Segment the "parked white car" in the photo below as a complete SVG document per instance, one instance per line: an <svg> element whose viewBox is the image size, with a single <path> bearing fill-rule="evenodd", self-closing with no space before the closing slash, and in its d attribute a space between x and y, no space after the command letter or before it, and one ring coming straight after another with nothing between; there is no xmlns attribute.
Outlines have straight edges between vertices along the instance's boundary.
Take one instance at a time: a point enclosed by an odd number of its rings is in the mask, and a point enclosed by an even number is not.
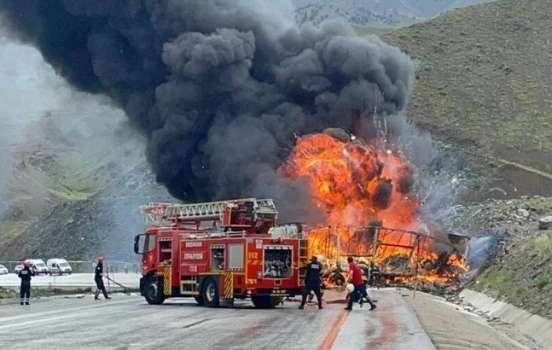
<svg viewBox="0 0 552 350"><path fill-rule="evenodd" d="M0 264L0 275L7 274L8 274L9 271L8 270L5 266Z"/></svg>
<svg viewBox="0 0 552 350"><path fill-rule="evenodd" d="M27 260L31 263L31 268L34 272L35 275L46 274L50 273L49 272L48 268L42 259L31 259Z"/></svg>
<svg viewBox="0 0 552 350"><path fill-rule="evenodd" d="M19 274L19 270L20 272L23 268L23 265L21 264L19 264L15 266L14 271L15 274Z"/></svg>
<svg viewBox="0 0 552 350"><path fill-rule="evenodd" d="M64 259L59 258L55 258L53 259L48 259L47 264L46 264L48 268L51 275L56 274L62 275L65 274L71 274L72 272L72 268L68 262Z"/></svg>

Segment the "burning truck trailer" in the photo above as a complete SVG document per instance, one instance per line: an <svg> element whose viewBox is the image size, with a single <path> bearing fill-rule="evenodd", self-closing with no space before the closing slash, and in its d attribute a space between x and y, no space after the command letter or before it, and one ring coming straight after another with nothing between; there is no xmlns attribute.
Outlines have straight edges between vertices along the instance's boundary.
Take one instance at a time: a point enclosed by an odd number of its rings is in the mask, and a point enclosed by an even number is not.
<svg viewBox="0 0 552 350"><path fill-rule="evenodd" d="M461 288L464 274L468 270L465 260L468 255L469 237L456 233L443 234L439 233L416 232L380 227L374 227L370 229L375 231L372 260L375 266L374 277L374 284L382 286L399 285L422 289L431 292L454 292Z"/></svg>
<svg viewBox="0 0 552 350"><path fill-rule="evenodd" d="M357 256L371 273L370 281L375 285L384 286L398 285L424 289L431 292L454 291L461 287L461 277L467 270L466 261L469 237L454 233L443 233L436 230L430 231L419 215L421 204L414 191L414 170L398 146L389 144L387 138L379 136L373 138L370 142L339 129L328 129L323 132L300 137L286 162L279 169L280 174L295 179L304 178L309 183L312 194L312 203L327 215L323 222L306 229L310 252L323 257L338 270L342 269L340 262L345 261L346 256Z"/></svg>
<svg viewBox="0 0 552 350"><path fill-rule="evenodd" d="M364 271L369 285L376 287L397 286L410 287L436 293L456 291L462 284L462 277L467 270L465 259L468 255L470 237L456 233L442 234L438 237L422 232L416 232L384 227L379 224L371 226L359 228L348 227L344 228L337 227L319 228L313 229L312 234L309 239L309 246L323 245L322 250L314 248L326 263L327 287L338 286L344 282L343 274L347 268L342 265L348 256L355 257ZM322 237L320 233L326 231L326 237Z"/></svg>

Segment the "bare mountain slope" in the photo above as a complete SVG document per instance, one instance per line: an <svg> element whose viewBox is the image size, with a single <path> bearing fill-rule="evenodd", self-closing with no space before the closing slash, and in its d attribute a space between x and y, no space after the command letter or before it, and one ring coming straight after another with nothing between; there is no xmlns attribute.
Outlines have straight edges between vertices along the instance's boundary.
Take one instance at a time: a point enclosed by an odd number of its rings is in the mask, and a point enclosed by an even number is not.
<svg viewBox="0 0 552 350"><path fill-rule="evenodd" d="M416 87L409 107L409 115L417 124L446 141L453 142L475 155L475 161L486 175L493 175L492 170L498 167L497 181L488 187L482 195L510 196L548 193L552 191L552 92L552 26L552 2L545 0L524 1L500 0L496 2L451 11L430 21L413 25L383 35L384 40L399 47L413 57L417 63Z"/></svg>
<svg viewBox="0 0 552 350"><path fill-rule="evenodd" d="M103 254L113 258L129 259L135 256L130 254L132 237L143 229L143 221L138 208L146 201L172 199L163 187L155 183L153 175L146 164L144 152L145 144L141 136L130 127L124 112L114 107L107 97L76 92L49 66L35 48L17 42L0 30L0 160L0 260L34 257L47 258L55 256L78 259Z"/></svg>
<svg viewBox="0 0 552 350"><path fill-rule="evenodd" d="M43 118L27 130L32 137L17 146L14 157L16 161L7 188L7 209L0 221L0 238L2 245L0 260L10 260L33 256L45 257L62 256L67 258L80 259L100 254L123 259L131 259L132 237L143 229L143 219L138 207L146 202L171 199L164 188L156 183L143 154L143 145L137 136L128 131L129 127L117 129L112 133L105 132L101 138L94 132L87 137L73 128L62 130L66 126L67 116L54 114ZM119 142L112 138L120 138Z"/></svg>

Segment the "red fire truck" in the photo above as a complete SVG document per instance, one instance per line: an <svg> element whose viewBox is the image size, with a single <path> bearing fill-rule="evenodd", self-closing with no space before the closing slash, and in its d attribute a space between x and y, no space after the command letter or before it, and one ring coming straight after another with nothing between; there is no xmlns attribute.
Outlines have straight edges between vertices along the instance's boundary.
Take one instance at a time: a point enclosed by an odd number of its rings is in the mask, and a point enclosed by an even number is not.
<svg viewBox="0 0 552 350"><path fill-rule="evenodd" d="M247 198L234 200L192 204L153 203L142 207L148 225L144 234L136 235L134 243L135 252L142 255L142 277L140 281L140 292L150 304L160 304L168 297L194 297L198 304L213 307L221 305L233 305L234 299L250 298L257 308L273 308L285 297L300 294L304 285L304 271L307 261L307 243L298 224L276 226L278 212L272 199Z"/></svg>

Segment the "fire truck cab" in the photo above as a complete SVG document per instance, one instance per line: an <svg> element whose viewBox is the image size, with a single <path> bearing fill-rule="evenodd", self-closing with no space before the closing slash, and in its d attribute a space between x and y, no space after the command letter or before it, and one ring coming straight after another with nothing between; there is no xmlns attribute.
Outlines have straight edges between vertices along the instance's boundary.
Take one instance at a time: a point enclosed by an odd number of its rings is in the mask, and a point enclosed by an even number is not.
<svg viewBox="0 0 552 350"><path fill-rule="evenodd" d="M298 224L276 226L278 212L272 199L248 198L233 200L192 204L153 203L142 207L148 225L144 234L136 235L134 243L134 252L141 255L142 277L140 281L140 292L149 304L160 304L168 297L194 297L198 304L213 307L221 305L233 305L235 299L250 298L257 308L272 308L281 302L283 298L300 294L304 286L304 272L307 262L307 243Z"/></svg>

